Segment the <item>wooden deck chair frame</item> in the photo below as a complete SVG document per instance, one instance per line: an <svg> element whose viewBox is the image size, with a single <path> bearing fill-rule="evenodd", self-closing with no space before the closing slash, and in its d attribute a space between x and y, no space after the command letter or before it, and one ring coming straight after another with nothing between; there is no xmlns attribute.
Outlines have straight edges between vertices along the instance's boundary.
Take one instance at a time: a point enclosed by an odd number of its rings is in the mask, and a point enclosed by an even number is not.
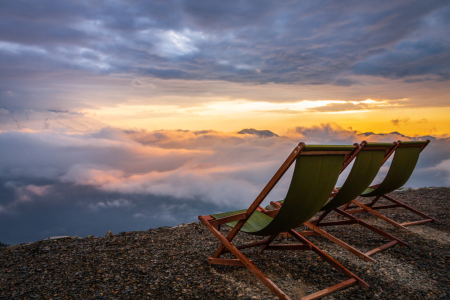
<svg viewBox="0 0 450 300"><path fill-rule="evenodd" d="M403 246L407 246L407 243L384 231L363 221L352 215L339 209L341 205L336 205L331 209L325 209L319 217L304 223L303 225L313 231L302 231L301 234L309 236L314 235L319 235L331 241L364 260L370 262L377 262L371 256L397 244ZM332 235L320 227L347 225L351 225L352 224L358 224L389 240L389 242L364 253ZM372 181L381 166L395 149L396 147L396 143L389 144L385 143L369 144L365 141L363 141L355 152L345 160L341 169L341 173L362 151L384 151L384 159L382 156L378 156L378 163L367 180L367 185ZM323 220L333 211L347 218L347 220L343 220L328 222L323 222ZM278 201L274 201L270 204L277 209L281 208L282 203ZM339 190L336 189L330 196L334 197L338 194ZM283 236L287 236L291 234L286 234ZM332 200L327 204L331 204Z"/></svg>
<svg viewBox="0 0 450 300"><path fill-rule="evenodd" d="M263 212L269 216L274 217L278 212L266 210L260 206L262 202L289 168L304 152L306 145L301 142L291 153L269 182L246 211L218 219L211 216L199 216L199 220L216 236L221 243L217 250L208 260L208 264L214 264L246 267L265 285L280 299L291 299L277 286L242 253L240 249L255 247L259 247L259 252L266 250L312 250L349 279L340 283L317 292L301 298L304 300L318 299L334 292L355 284L359 285L364 289L368 289L369 285L362 280L330 256L309 241L301 234L289 229L289 233L302 244L269 245L274 241L278 234L274 234L260 241L237 246L232 243L233 239L255 211ZM219 225L231 222L237 222L226 237L219 230ZM219 256L230 251L237 259L233 259L219 258ZM344 161L357 150L357 146L351 151L346 151ZM318 151L314 154L325 154ZM334 154L331 152L327 152L326 154Z"/></svg>
<svg viewBox="0 0 450 300"><path fill-rule="evenodd" d="M364 212L368 212L394 226L401 229L406 229L407 226L422 224L432 222L440 223L439 221L389 196L385 193L381 195L376 195L374 199L368 204L364 204L356 200L354 200L343 207L342 211L346 211L346 213L352 214ZM391 208L403 208L425 219L409 222L399 223L378 212L377 210L388 209ZM385 162L398 148L419 147L420 145L420 152L422 152L431 140L426 140L426 142L402 142L399 140L394 148L385 159ZM382 198L394 203L390 205L383 205L375 206L375 204ZM383 183L371 186L370 188L375 190ZM414 168L412 169L405 181L408 180ZM402 186L399 186L394 189L400 188ZM352 209L347 211L347 209Z"/></svg>

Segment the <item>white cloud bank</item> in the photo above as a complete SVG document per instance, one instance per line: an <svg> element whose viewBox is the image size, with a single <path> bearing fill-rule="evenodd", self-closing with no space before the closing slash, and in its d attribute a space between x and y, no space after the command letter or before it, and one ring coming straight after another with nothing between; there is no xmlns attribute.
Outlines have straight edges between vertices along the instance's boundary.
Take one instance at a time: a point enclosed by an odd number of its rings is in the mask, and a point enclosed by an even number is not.
<svg viewBox="0 0 450 300"><path fill-rule="evenodd" d="M265 137L249 134L226 133L211 131L125 131L117 129L103 129L97 132L70 134L52 131L16 131L0 132L0 216L0 226L9 227L0 236L1 242L14 243L35 240L57 234L76 235L103 234L107 231L141 230L148 228L194 221L197 215L247 207L252 202L295 146L301 141L311 144L350 144L364 140L392 142L399 139L403 140L420 139L404 137L398 133L382 134L361 134L328 124L318 126L292 128L279 136ZM421 137L433 140L421 155L414 173L406 186L416 187L429 186L447 186L450 182L450 167L449 138ZM271 193L265 203L284 197L289 183L289 172ZM381 180L389 167L384 166L376 181ZM347 174L343 174L338 184L342 183Z"/></svg>
<svg viewBox="0 0 450 300"><path fill-rule="evenodd" d="M397 140L412 140L397 133L385 134L367 134L363 135L329 124L309 128L299 127L289 130L284 136L264 138L254 135L246 135L209 131L198 132L184 131L124 131L112 129L104 129L96 133L72 135L52 132L5 132L0 134L0 142L3 154L0 158L0 177L6 182L21 182L27 178L31 180L46 180L83 186L91 186L100 191L128 194L144 194L170 197L182 200L200 201L221 206L245 206L253 200L299 141L316 144L350 144L364 140L391 142ZM448 138L434 139L422 155L417 168L408 184L414 187L430 185L440 186L449 184L450 173L449 155L445 150L450 143ZM28 184L26 189L20 186L22 198L29 198L32 193L41 195L49 189ZM283 197L288 183L286 178L271 195L274 199ZM378 180L380 180L389 167L384 166Z"/></svg>

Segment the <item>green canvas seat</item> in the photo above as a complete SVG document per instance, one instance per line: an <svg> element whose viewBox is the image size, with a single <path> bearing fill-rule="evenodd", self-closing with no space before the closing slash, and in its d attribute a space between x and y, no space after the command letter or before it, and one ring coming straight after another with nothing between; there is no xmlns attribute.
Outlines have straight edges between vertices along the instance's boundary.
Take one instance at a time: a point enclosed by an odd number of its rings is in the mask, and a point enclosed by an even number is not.
<svg viewBox="0 0 450 300"><path fill-rule="evenodd" d="M350 202L367 189L370 184L375 178L384 161L386 153L394 146L393 143L372 143L362 142L359 151L356 156L353 166L342 187L338 188L338 192L334 192L329 200L320 210L324 213L317 219L303 224L317 233L341 246L366 261L375 262L375 260L369 256L379 252L375 250L382 248L387 249L382 246L374 249L366 253L363 253L320 228L317 227L344 225L355 223L360 224L391 241L388 243L390 247L398 243L405 246L404 242L391 235L360 220L355 217L349 216L350 220L342 223L333 222L331 223L320 223L332 210L339 211L338 208ZM284 207L285 201L278 201L281 206L274 202L270 203L276 207Z"/></svg>
<svg viewBox="0 0 450 300"><path fill-rule="evenodd" d="M398 228L405 229L407 226L432 222L438 222L437 220L399 201L386 194L400 188L408 181L414 170L419 158L421 151L428 145L429 140L425 141L412 141L404 142L398 141L395 150L395 154L388 172L384 180L379 184L370 187L363 191L360 196L365 197L375 197L370 203L364 204L358 201L352 201L353 205L347 204L342 210L357 208L356 210L349 210L348 213L353 213L368 212L382 219ZM418 221L399 223L381 214L377 210L392 208L404 208L424 219ZM374 205L382 198L394 203L395 204L376 206Z"/></svg>
<svg viewBox="0 0 450 300"><path fill-rule="evenodd" d="M280 233L295 228L299 226L316 214L327 200L334 187L339 175L344 159L344 154L338 155L304 155L299 157L296 162L290 186L285 199L285 205L274 218L272 218L259 211L254 212L240 230L247 233L265 236ZM303 153L323 151L351 151L355 148L352 146L324 146L320 146L306 147ZM219 218L232 215L241 211L210 215L214 218ZM228 223L229 226L234 227L237 221L233 223Z"/></svg>
<svg viewBox="0 0 450 300"><path fill-rule="evenodd" d="M344 205L356 198L362 193L369 189L368 187L375 178L384 161L386 149L392 148L392 143L366 143L366 144L357 155L353 166L343 186L336 189L340 190L319 210L325 211L334 209ZM283 205L285 200L280 201Z"/></svg>
<svg viewBox="0 0 450 300"><path fill-rule="evenodd" d="M414 141L410 142L401 142L401 147L399 147L395 150L395 154L387 175L381 184L374 188L370 187L360 195L366 197L380 196L393 191L403 186L408 180L412 174L418 161L422 148L429 143L426 141Z"/></svg>
<svg viewBox="0 0 450 300"><path fill-rule="evenodd" d="M218 264L240 266L246 267L252 272L274 293L281 299L290 299L242 253L240 249L258 246L260 252L267 250L312 250L350 279L339 284L308 296L308 299L317 299L337 290L354 284L358 284L365 289L368 285L332 258L292 229L301 225L315 215L323 207L334 187L344 162L357 150L357 146L347 146L307 145L301 143L292 152L287 159L248 209L214 214L206 216L199 216L199 220L218 238L221 244L213 256L208 259L208 264ZM283 207L274 214L262 208L260 204L292 164L294 164L294 170L289 188L287 192ZM235 246L230 242L239 231L253 235L268 237L260 241L243 245ZM281 232L290 232L301 244L293 245L271 244ZM220 233L220 224L226 224L233 228L226 238ZM218 258L222 254L232 252L237 259Z"/></svg>
<svg viewBox="0 0 450 300"><path fill-rule="evenodd" d="M321 208L321 211L331 210L344 205L354 199L365 190L375 178L383 162L386 148L392 147L392 143L385 143L377 145L380 149L370 150L363 150L358 153L350 173L346 179L344 185L340 188L338 193L327 203ZM371 149L368 146L367 149Z"/></svg>

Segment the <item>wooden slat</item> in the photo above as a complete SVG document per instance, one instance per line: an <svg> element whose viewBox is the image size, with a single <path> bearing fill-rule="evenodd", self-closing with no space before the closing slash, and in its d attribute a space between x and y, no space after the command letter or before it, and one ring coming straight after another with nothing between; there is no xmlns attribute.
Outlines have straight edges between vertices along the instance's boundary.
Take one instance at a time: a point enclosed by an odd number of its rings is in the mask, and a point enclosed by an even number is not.
<svg viewBox="0 0 450 300"><path fill-rule="evenodd" d="M326 222L317 224L317 226L322 227L328 226L343 225L348 225L358 223L358 221L356 220L346 220L342 221L338 221Z"/></svg>
<svg viewBox="0 0 450 300"><path fill-rule="evenodd" d="M275 245L270 245L265 248L265 250L310 250L313 248L309 245L283 244L279 244Z"/></svg>
<svg viewBox="0 0 450 300"><path fill-rule="evenodd" d="M357 219L359 224L380 235L390 240L396 240L400 245L404 246L408 246L409 245L396 237L376 227L371 225L366 222L362 220L357 218L349 213L339 209L334 209L337 213L341 214L346 217L352 219Z"/></svg>
<svg viewBox="0 0 450 300"><path fill-rule="evenodd" d="M245 267L245 265L238 259L232 259L214 258L208 258L208 264L228 265L234 266L238 266ZM252 262L251 259L250 261Z"/></svg>
<svg viewBox="0 0 450 300"><path fill-rule="evenodd" d="M402 205L397 204L393 204L391 205L386 205L372 206L371 208L375 210L385 209L389 209L393 208L402 207Z"/></svg>
<svg viewBox="0 0 450 300"><path fill-rule="evenodd" d="M344 162L341 168L341 173L346 169L348 165L352 162L360 151L362 151L368 142L364 141L360 145L356 143L354 144L355 148L350 154L344 158Z"/></svg>
<svg viewBox="0 0 450 300"><path fill-rule="evenodd" d="M348 154L351 152L349 151L306 151L299 154L302 156L306 156L323 155L343 155Z"/></svg>
<svg viewBox="0 0 450 300"><path fill-rule="evenodd" d="M376 203L381 197L382 196L376 196L370 203L366 204L366 206L371 207L373 207ZM377 186L381 185L379 184L380 185L375 185Z"/></svg>
<svg viewBox="0 0 450 300"><path fill-rule="evenodd" d="M299 234L301 234L303 236L315 236L319 235L319 234L313 231L300 231ZM293 237L292 236L291 234L287 232L283 232L278 235L278 237L283 238Z"/></svg>
<svg viewBox="0 0 450 300"><path fill-rule="evenodd" d="M258 252L260 255L263 252L278 235L279 234L274 234L276 235L272 235L267 238L267 242L259 247Z"/></svg>
<svg viewBox="0 0 450 300"><path fill-rule="evenodd" d="M407 228L394 221L385 216L371 208L358 202L358 201L353 200L352 202L366 211L382 219L392 225L398 228L407 230L405 229Z"/></svg>
<svg viewBox="0 0 450 300"><path fill-rule="evenodd" d="M370 262L375 263L376 261L355 248L351 246L339 239L325 231L321 229L315 225L309 222L306 222L303 224L312 230L318 233L325 238L331 241L350 252L362 259Z"/></svg>
<svg viewBox="0 0 450 300"><path fill-rule="evenodd" d="M310 222L317 225L319 223L332 211L330 210L326 210L328 211L325 211L319 216L320 217L311 221Z"/></svg>
<svg viewBox="0 0 450 300"><path fill-rule="evenodd" d="M339 290L343 289L356 283L357 281L356 279L352 278L345 281L328 288L322 290L299 299L297 300L312 300L319 299L323 297Z"/></svg>
<svg viewBox="0 0 450 300"><path fill-rule="evenodd" d="M386 150L386 147L381 147L383 146L377 147L371 146L367 146L366 145L365 150Z"/></svg>
<svg viewBox="0 0 450 300"><path fill-rule="evenodd" d="M399 147L401 143L400 141L398 142L393 142L393 146L387 151L383 160L382 165L385 163L398 147ZM376 187L377 187L381 184L377 184ZM374 187L370 186L372 187L370 188L376 188Z"/></svg>
<svg viewBox="0 0 450 300"><path fill-rule="evenodd" d="M268 238L265 239L260 241L244 244L243 245L235 246L236 248L240 250L240 249L244 249L259 246L265 244L268 242ZM230 252L230 250L226 249L225 248L223 252L224 254Z"/></svg>
<svg viewBox="0 0 450 300"><path fill-rule="evenodd" d="M263 273L241 252L224 236L213 226L201 216L199 216L199 220L225 245L227 249L235 255L238 259L227 259L211 258L207 261L213 264L220 264L242 266L246 267L281 300L290 300L290 298L279 288ZM364 289L368 289L369 285L363 281L327 254L315 246L292 229L288 232L294 237L300 241L303 245L277 245L280 246L289 246L291 251L293 246L302 246L300 247L295 247L295 250L303 250L303 248L312 250L339 271L352 279L351 283L357 283ZM351 281L347 280L339 284L326 289L321 292L315 293L310 297L304 299L318 299L321 294L324 296L343 288L348 287Z"/></svg>
<svg viewBox="0 0 450 300"><path fill-rule="evenodd" d="M432 219L427 219L423 220L413 221L411 222L401 223L401 225L406 227L407 226L416 225L430 222L434 222L434 220Z"/></svg>
<svg viewBox="0 0 450 300"><path fill-rule="evenodd" d="M392 241L374 249L365 253L368 256L370 256L374 254L384 250L388 248L397 244L397 242L398 241L394 240Z"/></svg>
<svg viewBox="0 0 450 300"><path fill-rule="evenodd" d="M293 235L296 239L305 244L311 245L313 251L321 257L331 265L337 270L347 277L356 279L359 286L360 285L365 290L369 289L369 285L346 268L329 255L324 252L305 238L293 230L290 230L291 235Z"/></svg>
<svg viewBox="0 0 450 300"><path fill-rule="evenodd" d="M211 225L216 227L218 225L232 222L244 219L248 218L246 217L248 216L244 213L239 213L241 214L238 214L226 217L209 221L209 222Z"/></svg>
<svg viewBox="0 0 450 300"><path fill-rule="evenodd" d="M298 233L301 234L303 236L315 236L320 235L319 233L312 231L302 231Z"/></svg>
<svg viewBox="0 0 450 300"><path fill-rule="evenodd" d="M367 212L363 209L357 209L355 210L350 210L346 211L348 210L345 211L351 214L354 214L363 212Z"/></svg>
<svg viewBox="0 0 450 300"><path fill-rule="evenodd" d="M397 200L393 198L386 195L383 195L384 198L402 206L402 207L407 209L416 214L426 219L431 219L436 222L439 223L440 223L439 221L426 214L419 211Z"/></svg>
<svg viewBox="0 0 450 300"><path fill-rule="evenodd" d="M384 205L370 207L374 210L389 209L395 208L402 207L401 205L394 204L392 205ZM347 212L352 214L356 213L365 212L365 210L363 209L357 209L353 210L346 210ZM355 206L352 206L347 208L351 209L349 208L355 208Z"/></svg>

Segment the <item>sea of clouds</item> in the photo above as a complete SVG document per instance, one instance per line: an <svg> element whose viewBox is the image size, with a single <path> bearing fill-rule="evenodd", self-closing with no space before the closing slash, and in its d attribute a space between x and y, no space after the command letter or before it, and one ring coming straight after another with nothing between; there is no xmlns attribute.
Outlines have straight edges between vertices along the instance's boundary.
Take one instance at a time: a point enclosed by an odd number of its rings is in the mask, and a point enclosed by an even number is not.
<svg viewBox="0 0 450 300"><path fill-rule="evenodd" d="M415 171L406 186L415 188L427 186L450 186L450 137L408 137L396 132L387 134L360 133L331 124L322 124L317 126L292 128L280 135L260 134L243 134L212 131L160 130L156 131L138 130L127 131L113 128L105 128L89 132L11 130L0 132L0 224L1 228L0 241L11 244L38 240L54 235L102 235L108 230L115 232L136 230L195 221L198 215L248 207L295 146L301 141L311 144L351 144L365 140L386 142L430 139L431 143L421 155ZM289 172L263 203L283 198L289 183ZM388 171L389 161L383 168L375 181L379 182ZM344 172L339 180L338 185L342 183L348 173Z"/></svg>

